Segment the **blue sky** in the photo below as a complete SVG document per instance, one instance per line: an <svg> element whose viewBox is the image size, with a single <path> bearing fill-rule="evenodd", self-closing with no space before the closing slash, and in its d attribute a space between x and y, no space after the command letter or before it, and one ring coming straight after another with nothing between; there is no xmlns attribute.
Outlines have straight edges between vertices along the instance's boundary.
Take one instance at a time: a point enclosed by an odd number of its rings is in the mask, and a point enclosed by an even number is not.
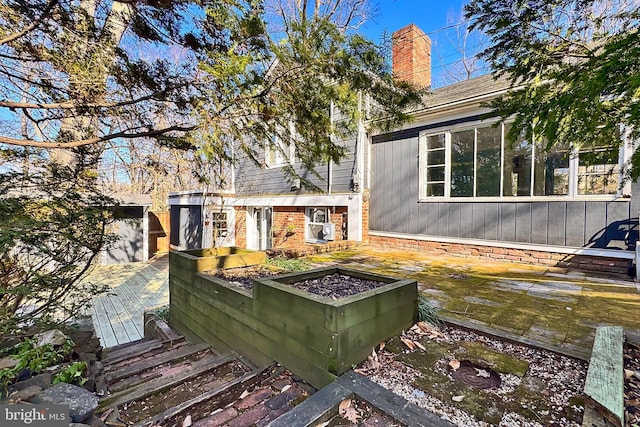
<svg viewBox="0 0 640 427"><path fill-rule="evenodd" d="M412 23L422 29L432 40L432 72L434 86L442 86L445 82L444 69L457 66L461 57L459 50L454 47L459 44L456 32L457 28L446 28L458 19L462 19L462 8L468 1L458 0L371 0L371 4L376 10L375 15L360 28L360 32L376 43L380 43L382 32L386 29L389 34L403 27ZM468 41L467 52L477 51L486 43L475 38Z"/></svg>

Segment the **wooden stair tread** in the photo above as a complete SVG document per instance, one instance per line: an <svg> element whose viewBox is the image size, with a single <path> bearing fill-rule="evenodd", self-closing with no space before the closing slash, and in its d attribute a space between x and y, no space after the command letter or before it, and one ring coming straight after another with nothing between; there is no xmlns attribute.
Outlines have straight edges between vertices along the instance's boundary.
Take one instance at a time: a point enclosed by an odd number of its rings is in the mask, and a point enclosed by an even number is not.
<svg viewBox="0 0 640 427"><path fill-rule="evenodd" d="M180 372L166 377L157 378L143 383L130 389L124 390L103 398L100 403L100 408L105 409L109 407L116 406L135 400L143 398L167 388L174 386L210 370L236 359L235 354L227 353L211 358L207 358L194 362L191 366Z"/></svg>
<svg viewBox="0 0 640 427"><path fill-rule="evenodd" d="M136 374L174 360L181 359L210 348L209 344L203 343L204 344L193 345L189 345L165 352L158 355L129 364L123 367L110 372L105 372L105 378L108 383Z"/></svg>

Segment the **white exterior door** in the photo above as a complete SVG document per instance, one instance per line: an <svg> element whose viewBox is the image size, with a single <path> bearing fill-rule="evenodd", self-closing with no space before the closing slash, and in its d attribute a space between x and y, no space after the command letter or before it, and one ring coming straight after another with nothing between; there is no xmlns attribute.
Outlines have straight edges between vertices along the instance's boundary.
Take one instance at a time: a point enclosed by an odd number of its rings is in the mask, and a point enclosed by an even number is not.
<svg viewBox="0 0 640 427"><path fill-rule="evenodd" d="M272 246L272 219L273 209L270 207L251 207L249 210L249 215L251 219L247 225L247 245L249 249L260 250L270 249Z"/></svg>

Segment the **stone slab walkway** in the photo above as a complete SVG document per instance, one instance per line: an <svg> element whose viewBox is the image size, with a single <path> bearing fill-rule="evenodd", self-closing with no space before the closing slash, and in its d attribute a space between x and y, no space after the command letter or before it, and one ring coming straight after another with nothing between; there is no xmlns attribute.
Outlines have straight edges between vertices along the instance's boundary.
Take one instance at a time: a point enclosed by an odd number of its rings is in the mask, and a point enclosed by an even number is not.
<svg viewBox="0 0 640 427"><path fill-rule="evenodd" d="M88 313L92 316L95 329L103 347L110 347L141 339L144 335L143 320L143 314L145 310L169 303L168 268L164 268L164 264L130 263L118 265L105 266L96 268L86 280L107 285L110 289L107 293L93 299L93 304Z"/></svg>
<svg viewBox="0 0 640 427"><path fill-rule="evenodd" d="M483 258L432 254L426 251L382 247L373 245L364 245L357 248L307 257L315 266L336 265L417 280L422 294L426 295L443 316L490 328L571 352L590 353L596 327L602 325L622 325L628 337L640 337L640 288L629 276L605 276L554 267L497 261Z"/></svg>

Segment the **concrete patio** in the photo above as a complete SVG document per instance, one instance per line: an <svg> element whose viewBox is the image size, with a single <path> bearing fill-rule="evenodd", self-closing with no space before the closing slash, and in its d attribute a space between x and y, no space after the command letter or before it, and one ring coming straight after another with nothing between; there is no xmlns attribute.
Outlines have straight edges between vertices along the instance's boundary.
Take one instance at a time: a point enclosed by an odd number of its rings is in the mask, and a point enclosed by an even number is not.
<svg viewBox="0 0 640 427"><path fill-rule="evenodd" d="M590 353L596 326L601 325L623 325L628 337L640 337L640 287L629 277L597 276L593 274L553 267L534 266L521 263L500 262L482 258L435 255L424 251L386 248L372 245L363 245L346 250L310 256L305 259L315 266L337 265L376 272L387 275L417 279L421 293L426 294L444 317L489 328L578 354ZM168 303L168 269L165 256L147 263L139 263L97 268L89 279L108 284L112 290L107 294L94 299L92 313L97 332L105 347L140 339L143 333L143 310Z"/></svg>

